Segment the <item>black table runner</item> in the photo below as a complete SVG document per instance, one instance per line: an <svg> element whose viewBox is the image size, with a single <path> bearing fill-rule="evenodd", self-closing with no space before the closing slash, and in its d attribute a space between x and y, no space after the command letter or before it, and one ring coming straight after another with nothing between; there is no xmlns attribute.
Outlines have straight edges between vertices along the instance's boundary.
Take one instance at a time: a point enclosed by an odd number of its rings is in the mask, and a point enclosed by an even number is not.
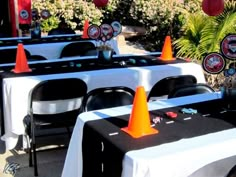
<svg viewBox="0 0 236 177"><path fill-rule="evenodd" d="M136 150L148 147L150 147L172 142L185 138L191 138L228 129L234 128L236 124L236 120L232 119L236 114L235 112L224 112L225 103L221 100L213 100L215 101L210 101L176 107L168 108L156 111L150 111L150 117L151 119L157 116L163 117L162 121L154 127L158 129L160 133L146 136L137 139L133 138L119 129L128 125L128 121L129 115L127 115L86 122L84 126L82 146L83 156L83 177L90 177L94 176L99 177L120 177L122 169L122 161L125 153L132 150ZM183 114L179 111L184 107L189 108L193 108L198 110L198 114L195 115ZM165 116L165 111L173 111L178 113L177 119L170 119ZM119 133L113 136L108 135L111 133ZM167 124L171 121L174 121L174 123ZM187 120L183 119L187 118Z"/></svg>

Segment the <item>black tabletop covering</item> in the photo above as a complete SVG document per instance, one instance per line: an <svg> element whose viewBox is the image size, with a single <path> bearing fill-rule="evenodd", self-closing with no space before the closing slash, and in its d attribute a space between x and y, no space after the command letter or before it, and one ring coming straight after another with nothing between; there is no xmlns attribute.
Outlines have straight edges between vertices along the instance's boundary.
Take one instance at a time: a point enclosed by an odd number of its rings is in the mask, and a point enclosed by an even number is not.
<svg viewBox="0 0 236 177"><path fill-rule="evenodd" d="M63 61L54 61L43 63L39 63L29 64L29 68L32 69L32 72L18 73L16 73L12 72L13 66L4 66L0 67L0 71L1 73L0 75L2 78L13 77L29 76L40 75L52 74L63 73L75 72L86 71L98 70L111 69L119 68L136 67L153 66L169 64L183 63L187 61L182 59L178 59L171 61L163 61L157 58L159 56L157 55L144 55L142 56L127 56L115 57L110 61L109 62L101 60L95 57L90 59L77 59L79 60L74 59Z"/></svg>
<svg viewBox="0 0 236 177"><path fill-rule="evenodd" d="M143 148L155 146L176 141L185 138L191 138L228 129L234 128L236 124L235 115L235 111L225 111L226 103L222 100L215 100L200 103L169 108L150 112L150 122L154 118L158 116L162 117L163 119L160 124L156 124L155 128L160 131L158 134L150 135L139 138L134 138L119 129L128 125L128 119L130 115L126 115L117 117L112 117L104 119L86 122L84 127L82 147L83 151L83 177L95 176L110 177L110 176L115 177L121 176L122 166L122 161L125 153L132 150L138 150ZM198 113L194 115L180 113L182 108L193 108L198 110ZM179 116L175 119L166 117L164 113L168 111L175 111ZM112 136L108 134L118 132L118 135ZM174 121L174 123L166 124L170 121ZM183 120L190 117L191 119Z"/></svg>

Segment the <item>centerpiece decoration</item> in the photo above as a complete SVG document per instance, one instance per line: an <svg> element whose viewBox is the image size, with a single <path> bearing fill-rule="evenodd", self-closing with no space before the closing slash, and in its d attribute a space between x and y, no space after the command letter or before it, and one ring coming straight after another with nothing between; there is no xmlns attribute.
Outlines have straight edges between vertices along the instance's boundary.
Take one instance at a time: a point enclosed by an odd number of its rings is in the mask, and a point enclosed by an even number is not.
<svg viewBox="0 0 236 177"><path fill-rule="evenodd" d="M205 56L202 63L203 69L207 72L211 74L218 74L221 72L223 72L225 78L223 84L220 89L222 96L223 99L226 100L229 106L232 105L231 103L236 100L236 62L234 61L236 58L236 34L230 34L226 36L225 36L220 45L220 52L218 53L214 52L209 54ZM231 61L229 65L226 68L226 60L227 60Z"/></svg>
<svg viewBox="0 0 236 177"><path fill-rule="evenodd" d="M109 43L109 42L112 38L117 36L121 33L122 29L122 27L120 23L116 21L115 21L110 24L101 24L100 26L96 25L90 25L88 28L88 34L89 38L94 39L98 41L97 43L98 59L103 63L110 63L112 60L112 56L114 52L114 50L110 44Z"/></svg>
<svg viewBox="0 0 236 177"><path fill-rule="evenodd" d="M43 10L39 13L37 9L33 8L35 9L32 9L32 23L30 32L31 34L31 39L40 39L41 37L41 22L40 18L41 19L45 20L48 19L51 15L49 11L45 9Z"/></svg>

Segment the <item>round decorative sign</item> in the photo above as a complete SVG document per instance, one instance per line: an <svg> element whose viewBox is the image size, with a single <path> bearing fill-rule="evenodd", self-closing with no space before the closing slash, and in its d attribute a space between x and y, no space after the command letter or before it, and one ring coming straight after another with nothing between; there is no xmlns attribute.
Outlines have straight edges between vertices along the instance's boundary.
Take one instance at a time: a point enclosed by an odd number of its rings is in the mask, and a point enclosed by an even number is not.
<svg viewBox="0 0 236 177"><path fill-rule="evenodd" d="M90 25L88 28L88 34L89 38L94 39L98 39L100 37L101 33L100 27L96 25Z"/></svg>
<svg viewBox="0 0 236 177"><path fill-rule="evenodd" d="M111 25L113 29L113 36L115 37L119 35L120 34L122 30L122 25L117 21L115 21L111 23Z"/></svg>
<svg viewBox="0 0 236 177"><path fill-rule="evenodd" d="M229 68L227 71L228 75L233 76L235 73L235 69L233 68Z"/></svg>
<svg viewBox="0 0 236 177"><path fill-rule="evenodd" d="M32 18L38 18L39 14L38 10L35 8L34 7L31 11L32 15Z"/></svg>
<svg viewBox="0 0 236 177"><path fill-rule="evenodd" d="M42 10L40 14L43 19L48 19L51 15L49 11L45 9L46 10Z"/></svg>
<svg viewBox="0 0 236 177"><path fill-rule="evenodd" d="M202 63L203 69L207 72L211 74L217 74L223 71L226 65L226 62L223 56L218 53L212 53L208 54L203 60Z"/></svg>
<svg viewBox="0 0 236 177"><path fill-rule="evenodd" d="M20 11L20 17L25 20L29 18L29 14L28 11L23 9L23 10Z"/></svg>
<svg viewBox="0 0 236 177"><path fill-rule="evenodd" d="M221 46L220 47L222 53L225 57L229 59L234 60L236 59L236 35L232 34L231 35L227 35L221 42Z"/></svg>
<svg viewBox="0 0 236 177"><path fill-rule="evenodd" d="M229 77L228 70L229 69L224 70L223 76L224 75L225 77Z"/></svg>
<svg viewBox="0 0 236 177"><path fill-rule="evenodd" d="M111 25L107 24L102 24L100 27L101 32L101 36L100 36L102 41L104 42L111 39L113 36L113 29Z"/></svg>

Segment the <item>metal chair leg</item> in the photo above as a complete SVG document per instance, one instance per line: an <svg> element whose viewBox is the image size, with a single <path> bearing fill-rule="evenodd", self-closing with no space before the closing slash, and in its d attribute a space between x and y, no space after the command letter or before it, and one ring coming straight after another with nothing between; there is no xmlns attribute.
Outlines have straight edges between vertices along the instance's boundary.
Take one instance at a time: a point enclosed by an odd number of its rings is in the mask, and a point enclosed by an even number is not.
<svg viewBox="0 0 236 177"><path fill-rule="evenodd" d="M32 146L33 150L33 154L34 164L34 175L37 176L38 176L38 169L37 162L36 149L36 145L34 142Z"/></svg>
<svg viewBox="0 0 236 177"><path fill-rule="evenodd" d="M32 167L33 166L32 161L32 143L30 143L29 152L28 151L29 155L29 166Z"/></svg>
<svg viewBox="0 0 236 177"><path fill-rule="evenodd" d="M72 132L71 134L70 127L66 127L69 139L70 137L71 139Z"/></svg>

